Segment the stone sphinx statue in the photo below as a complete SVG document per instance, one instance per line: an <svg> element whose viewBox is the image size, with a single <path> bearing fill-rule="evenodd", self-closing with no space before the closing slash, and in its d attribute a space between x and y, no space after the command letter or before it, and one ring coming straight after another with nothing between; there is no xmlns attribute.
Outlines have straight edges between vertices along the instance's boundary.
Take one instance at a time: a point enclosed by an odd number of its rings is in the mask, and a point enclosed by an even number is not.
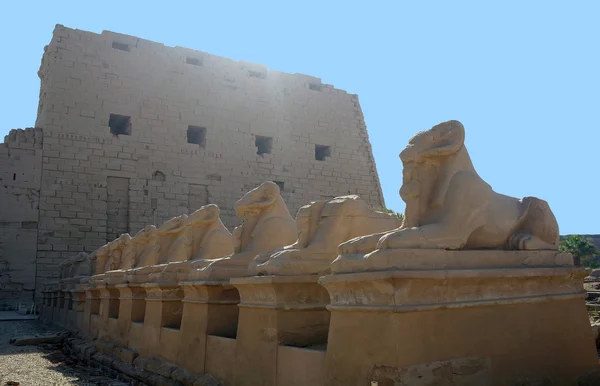
<svg viewBox="0 0 600 386"><path fill-rule="evenodd" d="M71 277L70 272L73 261L73 257L69 257L61 262L59 265L59 280L63 280Z"/></svg>
<svg viewBox="0 0 600 386"><path fill-rule="evenodd" d="M158 280L185 280L193 260L210 260L231 255L234 251L232 235L224 225L220 218L220 210L217 205L210 204L200 208L189 215L186 225L186 236L191 240L190 247L190 253L185 255L181 254L175 255L176 259L170 259L160 274L153 274L153 279Z"/></svg>
<svg viewBox="0 0 600 386"><path fill-rule="evenodd" d="M121 263L122 252L127 246L132 237L126 233L120 235L118 238L108 243L97 249L90 254L90 260L93 270L93 274L90 280L91 284L94 285L104 281L106 277L106 272L117 270Z"/></svg>
<svg viewBox="0 0 600 386"><path fill-rule="evenodd" d="M123 251L131 239L131 236L127 233L123 233L119 237L108 244L107 257L103 269L103 273L114 270L118 269L120 267L122 258Z"/></svg>
<svg viewBox="0 0 600 386"><path fill-rule="evenodd" d="M463 125L457 121L449 121L437 125L426 131L420 132L410 139L408 146L401 152L400 157L403 163L403 184L399 192L406 204L405 219L401 227L392 231L378 233L353 239L341 244L339 248L340 255L334 264L341 263L345 256L395 249L488 250L558 250L559 232L557 222L546 201L533 197L519 199L496 193L476 172L464 143L465 133ZM369 258L374 254L363 256Z"/></svg>
<svg viewBox="0 0 600 386"><path fill-rule="evenodd" d="M69 274L69 277L74 278L80 278L89 277L91 274L91 264L90 255L85 252L80 252L75 256L71 258L72 262Z"/></svg>
<svg viewBox="0 0 600 386"><path fill-rule="evenodd" d="M135 268L128 270L128 281L137 283L148 281L150 274L162 270L169 261L178 261L190 255L191 251L191 239L186 227L188 216L184 214L173 218L167 221L155 231L152 232Z"/></svg>
<svg viewBox="0 0 600 386"><path fill-rule="evenodd" d="M249 269L251 274L298 275L327 274L330 269L330 264L336 257L339 244L356 237L398 228L401 224L401 220L395 215L375 211L356 195L337 197L329 201L325 200L315 201L299 209L296 220L299 231L297 241L276 251L271 251L257 256L251 263Z"/></svg>
<svg viewBox="0 0 600 386"><path fill-rule="evenodd" d="M142 255L157 229L154 225L149 225L141 230L132 238L127 242L122 251L122 254L119 269L105 272L105 282L112 284L117 284L125 281L125 276L128 270L136 267L141 255Z"/></svg>
<svg viewBox="0 0 600 386"><path fill-rule="evenodd" d="M191 265L190 279L213 280L221 280L248 275L248 265L256 255L277 249L294 242L297 238L297 226L280 194L280 188L274 183L269 181L246 193L235 205L236 215L243 220L242 225L236 228L233 233L234 255L214 260L195 260Z"/></svg>
<svg viewBox="0 0 600 386"><path fill-rule="evenodd" d="M72 288L71 285L80 283L83 280L87 281L91 274L91 266L90 255L84 252L81 252L76 255L68 258L60 263L59 281L67 285L67 288Z"/></svg>

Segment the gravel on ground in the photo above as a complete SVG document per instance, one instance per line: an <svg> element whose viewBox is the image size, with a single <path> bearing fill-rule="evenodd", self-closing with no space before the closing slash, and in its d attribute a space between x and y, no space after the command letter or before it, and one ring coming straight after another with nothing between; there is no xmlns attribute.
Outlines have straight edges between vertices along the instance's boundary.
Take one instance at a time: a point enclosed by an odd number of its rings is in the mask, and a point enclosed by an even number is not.
<svg viewBox="0 0 600 386"><path fill-rule="evenodd" d="M65 356L58 345L15 346L8 343L11 338L26 335L42 335L58 333L60 329L55 326L47 325L35 320L26 320L22 321L0 321L0 386L11 385L17 385L9 382L18 382L19 386L40 385L48 386L69 385L83 386L104 385L108 386L125 385L121 382L104 376L99 369L94 369L78 363Z"/></svg>

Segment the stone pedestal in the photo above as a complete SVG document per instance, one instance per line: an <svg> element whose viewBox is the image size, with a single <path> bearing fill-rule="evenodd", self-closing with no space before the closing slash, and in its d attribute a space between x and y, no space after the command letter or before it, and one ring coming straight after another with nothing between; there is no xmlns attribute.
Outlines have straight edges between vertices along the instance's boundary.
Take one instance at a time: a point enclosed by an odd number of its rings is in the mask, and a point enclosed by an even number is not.
<svg viewBox="0 0 600 386"><path fill-rule="evenodd" d="M68 287L63 291L63 295L64 301L63 306L64 314L62 322L62 326L66 327L67 328L72 328L71 323L72 298L71 289L72 288Z"/></svg>
<svg viewBox="0 0 600 386"><path fill-rule="evenodd" d="M276 385L277 375L279 346L290 346L299 347L322 346L326 344L329 325L329 311L325 308L329 303L329 296L325 288L318 284L318 275L309 276L268 276L231 279L231 284L237 288L240 294L240 312L236 348L235 385Z"/></svg>
<svg viewBox="0 0 600 386"><path fill-rule="evenodd" d="M100 305L98 325L98 339L113 340L113 337L117 335L117 322L119 314L119 292L116 287L105 284L98 284L97 288L98 288L100 295Z"/></svg>
<svg viewBox="0 0 600 386"><path fill-rule="evenodd" d="M379 384L443 384L496 385L545 383L575 386L578 375L596 366L598 362L584 301L583 278L587 272L573 266L571 256L550 251L528 251L514 252L490 251L388 250L362 265L369 269L383 269L377 272L334 274L320 278L320 283L327 288L331 297L331 320L326 359L326 377L324 385L368 384L375 381ZM361 264L355 262L351 269L336 260L331 269L359 270Z"/></svg>
<svg viewBox="0 0 600 386"><path fill-rule="evenodd" d="M60 310L59 305L59 290L56 288L54 288L51 293L51 310L52 308L51 316L52 314L51 320L53 323L57 323L59 319Z"/></svg>
<svg viewBox="0 0 600 386"><path fill-rule="evenodd" d="M96 338L98 334L98 328L100 309L100 294L99 289L87 286L85 289L86 298L85 299L84 311L82 327L82 331L92 339Z"/></svg>
<svg viewBox="0 0 600 386"><path fill-rule="evenodd" d="M83 326L83 322L85 306L85 290L79 286L69 292L71 292L71 309L69 312L69 318L68 323L69 327L75 330L80 330Z"/></svg>
<svg viewBox="0 0 600 386"><path fill-rule="evenodd" d="M57 298L56 317L54 321L57 324L63 327L66 326L67 314L67 307L66 296L68 292L61 286L61 289L57 292Z"/></svg>
<svg viewBox="0 0 600 386"><path fill-rule="evenodd" d="M48 303L48 293L46 288L45 288L41 291L42 293L42 306L40 310L40 320L45 321L49 320L48 319L49 310Z"/></svg>
<svg viewBox="0 0 600 386"><path fill-rule="evenodd" d="M47 322L53 322L54 304L53 306L54 298L54 292L50 284L46 286L43 292L43 297L44 299L42 311L40 317L43 320Z"/></svg>
<svg viewBox="0 0 600 386"><path fill-rule="evenodd" d="M176 362L178 357L177 353L180 339L179 335L182 317L182 308L183 290L176 284L170 283L166 284L156 283L141 284L146 293L146 304L143 328L143 339L140 343L139 351L141 356L150 357L155 356L164 358L172 362Z"/></svg>
<svg viewBox="0 0 600 386"><path fill-rule="evenodd" d="M181 338L179 346L179 354L178 363L192 373L200 374L204 373L206 358L207 336L216 336L230 338L235 338L237 329L239 296L237 290L224 281L186 281L180 283L185 295L183 301L183 314L181 324Z"/></svg>
<svg viewBox="0 0 600 386"><path fill-rule="evenodd" d="M111 337L115 343L123 347L130 347L136 350L139 349L140 340L144 338L130 329L133 323L141 327L134 331L139 331L144 322L146 303L145 299L146 291L140 285L130 284L119 284L115 286L119 293L119 308L116 329Z"/></svg>

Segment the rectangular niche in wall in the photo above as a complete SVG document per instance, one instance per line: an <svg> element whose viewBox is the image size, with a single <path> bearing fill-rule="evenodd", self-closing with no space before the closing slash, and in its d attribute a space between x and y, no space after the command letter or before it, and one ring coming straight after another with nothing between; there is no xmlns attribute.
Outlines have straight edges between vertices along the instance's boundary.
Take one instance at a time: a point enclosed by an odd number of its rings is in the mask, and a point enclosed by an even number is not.
<svg viewBox="0 0 600 386"><path fill-rule="evenodd" d="M130 50L130 48L128 44L122 43L115 41L113 41L111 46L112 46L113 49L122 50L120 51L125 51L129 52Z"/></svg>
<svg viewBox="0 0 600 386"><path fill-rule="evenodd" d="M131 121L131 117L127 116L114 114L110 114L109 121L110 132L115 136L122 135L131 135L132 129Z"/></svg>
<svg viewBox="0 0 600 386"><path fill-rule="evenodd" d="M272 152L272 147L273 139L272 137L260 136L256 135L255 138L255 145L257 149L257 153L258 155L267 154L271 154Z"/></svg>
<svg viewBox="0 0 600 386"><path fill-rule="evenodd" d="M187 135L187 142L192 144L196 144L203 148L207 147L206 146L206 128L202 127L194 126L188 126Z"/></svg>
<svg viewBox="0 0 600 386"><path fill-rule="evenodd" d="M201 58L191 57L186 57L186 63L189 64L197 66L203 66L203 61Z"/></svg>
<svg viewBox="0 0 600 386"><path fill-rule="evenodd" d="M330 146L320 145L315 145L315 159L321 161L325 161L327 157L331 157L331 150Z"/></svg>

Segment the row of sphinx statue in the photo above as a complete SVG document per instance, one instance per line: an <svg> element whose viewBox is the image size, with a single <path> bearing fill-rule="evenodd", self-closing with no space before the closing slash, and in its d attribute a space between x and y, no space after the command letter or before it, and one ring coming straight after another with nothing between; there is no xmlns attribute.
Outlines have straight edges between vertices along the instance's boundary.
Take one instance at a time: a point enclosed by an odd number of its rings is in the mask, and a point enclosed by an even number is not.
<svg viewBox="0 0 600 386"><path fill-rule="evenodd" d="M83 275L87 267L93 276L108 283L141 283L151 280L226 280L233 277L264 275L321 275L331 273L331 265L375 257L377 251L393 249L446 249L557 250L559 241L558 224L546 201L533 197L515 198L496 193L476 172L464 143L465 133L463 125L457 121L448 121L413 136L400 156L403 164L403 183L400 194L406 205L404 221L394 215L374 210L356 195L343 196L328 200L315 201L301 208L294 220L282 198L277 184L267 181L244 195L235 205L235 213L243 222L231 234L221 221L219 208L213 204L202 207L189 215L182 215L171 219L158 228L151 224L132 236L124 234L93 252L88 258L83 252L61 264L61 278Z"/></svg>

